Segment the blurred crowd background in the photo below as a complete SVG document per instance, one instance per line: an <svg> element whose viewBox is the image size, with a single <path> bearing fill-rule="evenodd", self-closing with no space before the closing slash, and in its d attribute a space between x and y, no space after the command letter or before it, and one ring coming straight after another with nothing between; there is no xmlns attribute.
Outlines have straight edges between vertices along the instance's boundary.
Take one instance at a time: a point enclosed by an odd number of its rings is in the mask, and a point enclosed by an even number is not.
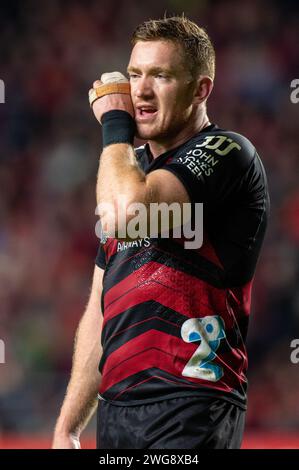
<svg viewBox="0 0 299 470"><path fill-rule="evenodd" d="M87 93L93 81L104 71L125 70L130 52L130 35L139 22L168 14L183 12L207 29L215 45L217 55L215 88L209 103L209 118L220 126L245 134L257 147L267 171L272 203L270 223L255 279L251 324L248 341L250 365L249 374L250 381L247 432L268 431L294 431L299 429L299 366L290 362L291 340L299 337L299 248L299 106L290 101L290 82L299 76L299 11L296 2L259 0L229 1L193 0L161 0L157 2L125 0L100 0L88 1L52 0L48 2L14 0L0 2L0 77L5 83L6 104L0 104L0 338L5 341L6 364L0 364L0 439L11 433L18 435L50 435L61 403L69 375L75 330L88 299L97 248L95 205L95 185L102 134L88 105Z"/></svg>

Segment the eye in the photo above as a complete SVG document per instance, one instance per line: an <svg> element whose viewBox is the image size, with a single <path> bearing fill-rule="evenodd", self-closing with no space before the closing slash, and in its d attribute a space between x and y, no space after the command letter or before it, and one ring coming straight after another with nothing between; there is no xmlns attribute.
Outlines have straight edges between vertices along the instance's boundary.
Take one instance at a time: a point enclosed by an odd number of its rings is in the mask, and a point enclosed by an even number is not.
<svg viewBox="0 0 299 470"><path fill-rule="evenodd" d="M160 81L167 81L171 78L166 74L164 73L160 73L156 75L156 78Z"/></svg>
<svg viewBox="0 0 299 470"><path fill-rule="evenodd" d="M137 77L138 79L138 75L134 73L129 73L128 76L129 74L129 79L132 80L136 79Z"/></svg>

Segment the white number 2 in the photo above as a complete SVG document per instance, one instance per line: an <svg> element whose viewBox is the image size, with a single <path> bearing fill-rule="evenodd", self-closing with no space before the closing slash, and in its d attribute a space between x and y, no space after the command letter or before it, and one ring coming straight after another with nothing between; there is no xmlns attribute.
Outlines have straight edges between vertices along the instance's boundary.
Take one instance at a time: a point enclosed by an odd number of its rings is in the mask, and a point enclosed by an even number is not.
<svg viewBox="0 0 299 470"><path fill-rule="evenodd" d="M216 356L215 352L219 347L221 339L225 338L225 333L223 320L220 316L214 315L216 316L208 316L201 318L192 318L185 321L181 328L181 335L183 340L188 343L195 342L200 342L198 347L184 368L182 376L198 378L214 382L218 381L223 375L223 368L217 364L212 363Z"/></svg>

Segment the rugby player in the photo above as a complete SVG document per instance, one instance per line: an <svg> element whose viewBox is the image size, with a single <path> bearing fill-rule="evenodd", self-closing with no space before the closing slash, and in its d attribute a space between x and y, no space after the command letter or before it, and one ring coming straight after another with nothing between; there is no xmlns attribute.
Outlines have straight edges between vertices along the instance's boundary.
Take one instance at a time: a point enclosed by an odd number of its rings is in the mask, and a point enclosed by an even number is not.
<svg viewBox="0 0 299 470"><path fill-rule="evenodd" d="M210 38L204 30L185 16L146 21L138 26L133 35L131 55L128 66L129 83L121 73L105 73L94 84L88 95L95 116L101 125L103 141L97 184L97 202L111 208L101 215L101 221L104 232L96 258L90 299L77 331L71 379L55 430L53 448L80 448L80 434L97 408L97 447L102 449L125 448L174 449L237 448L241 446L247 403L247 356L245 344L249 318L252 282L267 223L269 200L265 172L256 148L245 136L219 127L210 121L207 112L207 101L212 90L215 72L215 53ZM152 203L203 204L203 244L197 249L186 248L184 236L178 238L146 235L135 242L119 235L134 217L130 211L120 222L116 214L120 203L127 208L134 204L142 204L147 210ZM134 149L134 136L146 142L144 146Z"/></svg>

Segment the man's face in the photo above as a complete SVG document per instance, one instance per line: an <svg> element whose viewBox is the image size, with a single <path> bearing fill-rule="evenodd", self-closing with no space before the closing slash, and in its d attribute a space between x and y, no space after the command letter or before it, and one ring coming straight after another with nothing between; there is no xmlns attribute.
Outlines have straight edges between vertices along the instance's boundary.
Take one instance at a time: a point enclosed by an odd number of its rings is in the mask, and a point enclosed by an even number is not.
<svg viewBox="0 0 299 470"><path fill-rule="evenodd" d="M179 45L170 41L159 41L138 41L132 51L128 69L131 87L131 94L135 112L138 136L144 140L163 141L173 137L185 127L189 119L193 108L192 104L194 88L194 83Z"/></svg>

